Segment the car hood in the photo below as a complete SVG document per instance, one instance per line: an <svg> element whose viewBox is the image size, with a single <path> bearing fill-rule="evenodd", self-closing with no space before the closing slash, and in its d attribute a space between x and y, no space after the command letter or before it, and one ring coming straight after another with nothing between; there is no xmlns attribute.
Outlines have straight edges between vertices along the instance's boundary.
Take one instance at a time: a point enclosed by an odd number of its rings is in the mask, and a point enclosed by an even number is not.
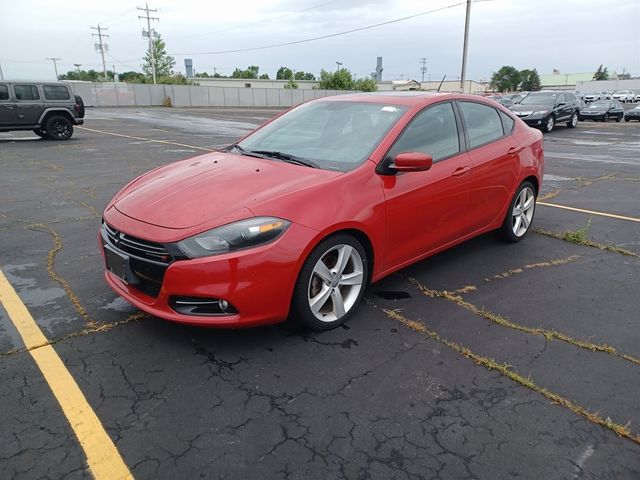
<svg viewBox="0 0 640 480"><path fill-rule="evenodd" d="M140 177L129 185L120 193L112 204L114 208L124 215L146 223L166 228L181 229L194 227L243 208L248 208L255 203L311 187L340 175L342 173L284 163L279 161L262 159L226 153L212 153L159 168Z"/></svg>
<svg viewBox="0 0 640 480"><path fill-rule="evenodd" d="M511 111L518 112L540 111L543 110L554 110L552 105L537 104L535 105L531 104L523 105L519 104L515 104L510 107Z"/></svg>

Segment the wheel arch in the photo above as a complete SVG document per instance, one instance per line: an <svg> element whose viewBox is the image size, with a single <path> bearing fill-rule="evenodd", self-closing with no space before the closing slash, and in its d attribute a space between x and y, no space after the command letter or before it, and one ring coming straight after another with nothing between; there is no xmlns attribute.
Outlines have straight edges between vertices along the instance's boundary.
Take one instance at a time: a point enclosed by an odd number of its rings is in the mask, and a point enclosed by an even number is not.
<svg viewBox="0 0 640 480"><path fill-rule="evenodd" d="M63 116L69 120L73 125L74 121L74 117L67 109L61 108L47 108L41 115L38 124L43 125L51 116L58 115Z"/></svg>
<svg viewBox="0 0 640 480"><path fill-rule="evenodd" d="M540 187L539 181L537 177L532 175L530 175L522 180L521 184L528 181L534 185L536 197L538 196Z"/></svg>

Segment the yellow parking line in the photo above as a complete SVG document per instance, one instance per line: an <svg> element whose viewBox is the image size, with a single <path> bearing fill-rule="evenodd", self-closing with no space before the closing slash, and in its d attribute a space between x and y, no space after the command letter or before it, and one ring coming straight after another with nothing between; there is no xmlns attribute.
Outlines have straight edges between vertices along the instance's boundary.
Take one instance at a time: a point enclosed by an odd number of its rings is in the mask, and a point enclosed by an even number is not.
<svg viewBox="0 0 640 480"><path fill-rule="evenodd" d="M617 219L634 222L640 222L640 218L626 216L591 210L583 209L561 205L551 203L541 202L537 202L537 205L541 205L556 208L579 212L588 214L593 215L600 216Z"/></svg>
<svg viewBox="0 0 640 480"><path fill-rule="evenodd" d="M216 151L213 149L209 149L209 148L190 145L167 140L163 140L151 139L143 137L134 136L123 134L111 132L88 128L83 126L79 126L75 128L77 128L88 131L126 138L137 140L159 143L167 144L185 147L211 152Z"/></svg>
<svg viewBox="0 0 640 480"><path fill-rule="evenodd" d="M0 270L0 301L22 338L26 347L42 373L68 420L86 455L89 467L96 480L133 479L132 475L112 441L73 378L51 345L40 346L47 340L28 310L2 272Z"/></svg>

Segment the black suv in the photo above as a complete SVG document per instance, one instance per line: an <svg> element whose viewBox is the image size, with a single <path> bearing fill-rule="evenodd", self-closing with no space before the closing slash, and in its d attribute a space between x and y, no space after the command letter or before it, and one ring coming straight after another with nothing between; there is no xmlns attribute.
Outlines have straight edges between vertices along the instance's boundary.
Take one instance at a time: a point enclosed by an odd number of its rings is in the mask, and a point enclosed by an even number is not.
<svg viewBox="0 0 640 480"><path fill-rule="evenodd" d="M530 93L517 104L509 108L528 125L532 127L540 128L545 132L551 132L558 122L565 122L569 128L576 128L578 121L580 103L574 94L570 93L555 91L541 91Z"/></svg>
<svg viewBox="0 0 640 480"><path fill-rule="evenodd" d="M56 82L42 82L0 81L0 132L16 130L31 130L41 137L56 140L67 140L73 135L73 125L82 125L85 111L82 98L73 94L68 84Z"/></svg>

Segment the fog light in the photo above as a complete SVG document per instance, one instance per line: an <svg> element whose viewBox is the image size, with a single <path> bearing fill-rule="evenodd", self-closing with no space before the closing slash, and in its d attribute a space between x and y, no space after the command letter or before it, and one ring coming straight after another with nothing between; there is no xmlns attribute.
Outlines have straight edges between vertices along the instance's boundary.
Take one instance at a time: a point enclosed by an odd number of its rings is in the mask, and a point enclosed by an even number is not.
<svg viewBox="0 0 640 480"><path fill-rule="evenodd" d="M170 305L173 310L184 315L209 316L232 315L238 313L232 305L226 300L216 298L194 297L181 297L175 296L170 299Z"/></svg>

